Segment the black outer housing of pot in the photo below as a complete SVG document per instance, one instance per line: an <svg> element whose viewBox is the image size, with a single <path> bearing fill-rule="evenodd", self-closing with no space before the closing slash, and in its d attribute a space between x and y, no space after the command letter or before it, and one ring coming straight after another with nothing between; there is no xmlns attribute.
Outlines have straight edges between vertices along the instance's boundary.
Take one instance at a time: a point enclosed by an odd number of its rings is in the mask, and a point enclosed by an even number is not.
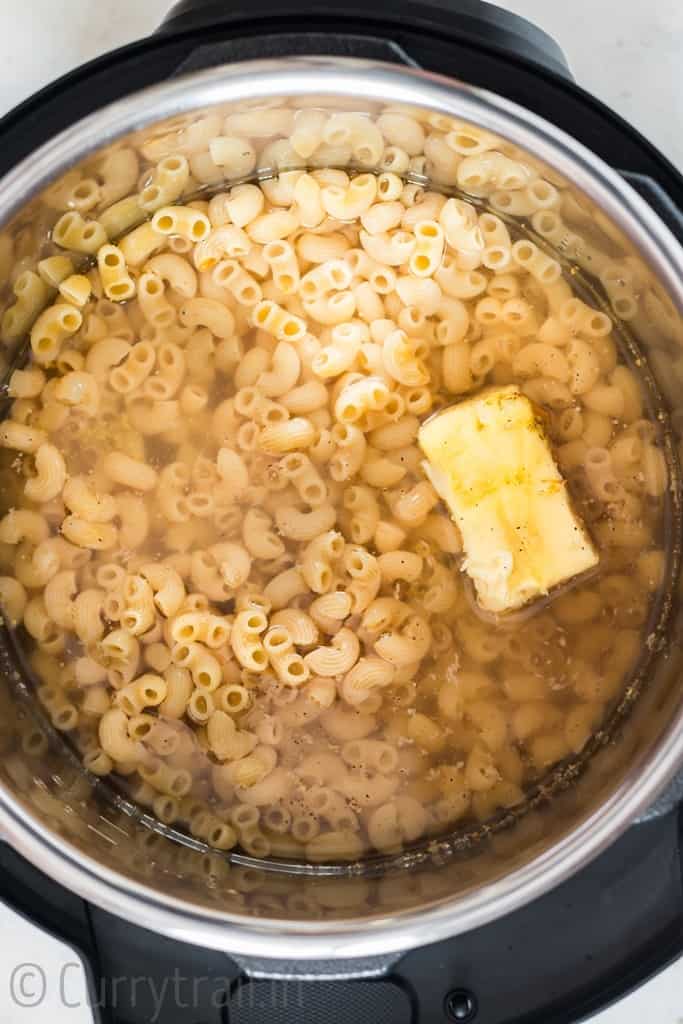
<svg viewBox="0 0 683 1024"><path fill-rule="evenodd" d="M384 974L372 979L324 980L323 972L335 963L310 965L322 973L318 981L252 979L230 955L167 939L103 911L56 884L6 846L0 843L0 899L35 924L66 942L72 950L45 980L51 994L61 990L63 1005L77 1004L74 964L82 959L89 982L89 996L97 1024L326 1024L442 1024L452 1021L473 1024L575 1024L619 999L681 955L683 948L683 881L681 865L682 824L680 810L631 828L586 869L537 901L480 929L403 954ZM21 997L19 965L10 963L11 996L17 1003ZM652 1007L651 1018L658 1020L657 1007Z"/></svg>
<svg viewBox="0 0 683 1024"><path fill-rule="evenodd" d="M628 123L573 82L560 49L549 37L521 18L477 0L394 0L375 15L358 0L341 5L341 0L253 0L247 9L229 6L226 0L186 0L174 8L158 34L89 62L41 90L0 120L0 177L43 142L104 105L144 87L192 70L241 60L308 54L364 57L421 67L504 95L573 135L610 165L626 174L683 242L683 179L669 161Z"/></svg>
<svg viewBox="0 0 683 1024"><path fill-rule="evenodd" d="M443 35L462 44L489 47L503 54L532 61L564 77L571 77L565 56L559 46L549 35L527 20L499 7L476 0L403 0L399 3L388 5L376 15L369 14L368 5L360 0L314 0L304 5L296 0L259 0L258 6L248 11L233 7L224 0L180 0L168 14L161 28L162 33L199 29L231 28L244 33L244 40L266 34L272 38L282 34L302 37L318 32L327 32L327 53L333 36L354 36L358 39L373 34L381 42L396 40L397 35L407 31L411 35L422 34L436 37ZM411 58L421 63L413 52ZM276 56L271 49L268 56Z"/></svg>
<svg viewBox="0 0 683 1024"><path fill-rule="evenodd" d="M680 812L676 811L633 828L587 869L534 903L484 928L403 955L381 975L382 960L375 961L376 979L345 981L323 979L340 964L299 965L302 970L319 972L320 981L253 979L228 955L169 940L107 914L56 884L0 842L0 899L69 944L85 963L94 1015L101 1024L253 1024L260 1021L315 1024L335 1018L343 1024L461 1021L483 1024L570 1024L615 1001L683 951L683 898ZM254 0L248 9L229 6L224 0L184 0L175 7L156 35L93 61L42 90L0 121L0 177L59 131L110 102L176 75L235 61L298 55L352 56L406 64L460 79L506 96L570 133L630 180L683 243L683 180L673 166L628 124L574 83L562 52L551 38L523 19L478 0L396 0L375 13L358 0ZM51 985L63 983L63 1000L68 1004L68 964L63 978L46 980Z"/></svg>

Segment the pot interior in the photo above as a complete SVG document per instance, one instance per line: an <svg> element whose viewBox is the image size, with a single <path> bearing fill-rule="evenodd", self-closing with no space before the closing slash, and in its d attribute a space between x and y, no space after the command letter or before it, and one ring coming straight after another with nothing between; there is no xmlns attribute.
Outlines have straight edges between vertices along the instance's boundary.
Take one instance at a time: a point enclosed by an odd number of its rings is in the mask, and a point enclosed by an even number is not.
<svg viewBox="0 0 683 1024"><path fill-rule="evenodd" d="M178 899L224 916L279 919L310 924L373 918L448 904L466 909L501 897L515 899L506 887L515 872L538 882L544 863L554 881L581 861L582 852L568 846L566 866L558 860L561 848L614 818L616 828L625 826L623 803L630 792L634 813L647 798L642 779L652 762L655 781L663 782L679 752L673 733L680 718L679 647L680 438L683 427L680 295L672 294L671 279L682 270L681 255L669 274L651 255L660 228L632 194L613 195L621 215L596 200L606 182L584 187L605 173L578 148L564 161L539 127L529 130L519 112L455 85L427 85L422 77L355 66L336 87L265 92L266 72L242 71L259 96L228 102L233 71L212 78L212 103L202 106L175 94L171 103L182 111L155 121L153 100L129 101L110 129L103 113L101 134L114 139L101 149L93 146L98 121L73 129L63 150L52 143L32 176L29 164L19 169L6 193L8 214L0 242L6 394L13 371L31 365L30 320L17 315L16 283L34 280L39 262L66 250L54 243L53 227L69 211L111 224L112 243L149 220L150 212L126 204L128 196L154 186L156 165L180 156L189 162L190 176L179 202L205 201L245 181L271 187L278 175L334 167L356 174L394 173L417 202L432 192L468 203L478 215L487 211L504 224L512 240L527 240L557 261L574 295L611 322L609 333L621 364L636 374L642 389L642 418L665 461L668 484L658 496L657 535L661 578L632 629L621 619L619 628L639 637L638 649L591 737L547 766L539 765L521 800L449 820L401 846L355 856L322 855L313 862L271 828L266 858L253 849L217 850L185 821L164 823L125 778L86 771L81 758L94 732L68 729L35 698L46 682L25 629L2 629L2 782L15 827L27 827L68 854L144 887L151 900ZM637 577L642 543L629 537L610 554L611 594ZM3 463L4 513L20 500L14 450ZM568 406L560 389L548 386L540 400L555 423ZM94 258L78 253L73 269L88 274ZM569 479L579 505L584 478L579 470ZM509 630L524 637L533 619L521 618ZM72 348L86 354L91 343L80 331ZM12 566L13 548L3 544L3 565ZM92 312L117 314L93 299ZM483 637L497 627L489 619L480 625ZM90 422L76 442L86 447ZM600 590L605 568L589 585ZM300 67L301 81L319 68ZM12 398L7 397L3 416L12 413ZM406 123L413 131L402 149ZM354 135L358 122L372 128ZM125 120L142 128L121 130ZM43 289L46 304L55 294Z"/></svg>

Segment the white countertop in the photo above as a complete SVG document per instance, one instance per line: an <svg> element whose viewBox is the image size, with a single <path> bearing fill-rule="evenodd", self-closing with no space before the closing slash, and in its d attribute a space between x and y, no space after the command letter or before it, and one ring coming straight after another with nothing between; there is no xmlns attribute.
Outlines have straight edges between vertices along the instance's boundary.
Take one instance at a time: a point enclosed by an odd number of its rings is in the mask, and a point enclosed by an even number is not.
<svg viewBox="0 0 683 1024"><path fill-rule="evenodd" d="M683 3L679 0L566 0L518 0L505 5L547 29L564 48L578 82L613 107L661 148L679 167L683 167L683 77L681 70L683 27ZM74 66L154 30L174 0L0 0L0 114ZM66 968L77 959L70 950L0 906L0 1021L4 1024L40 1024L48 1018L55 1024L91 1024L81 968ZM594 1024L683 1024L683 960L623 1001L593 1019ZM27 964L37 965L46 980L43 999L39 972L20 968ZM60 993L60 974L66 979Z"/></svg>

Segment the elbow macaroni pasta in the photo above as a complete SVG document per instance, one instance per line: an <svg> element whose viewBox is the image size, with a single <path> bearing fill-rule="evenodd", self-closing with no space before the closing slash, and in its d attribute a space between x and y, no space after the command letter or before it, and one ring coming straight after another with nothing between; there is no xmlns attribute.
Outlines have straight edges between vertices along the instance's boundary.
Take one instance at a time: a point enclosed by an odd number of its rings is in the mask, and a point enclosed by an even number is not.
<svg viewBox="0 0 683 1024"><path fill-rule="evenodd" d="M50 252L34 269L18 266L1 329L5 341L30 337L31 362L9 377L10 415L0 425L0 444L16 462L0 533L4 562L0 598L6 623L27 633L43 668L39 694L57 730L87 732L86 766L92 773L129 775L152 813L222 851L237 845L259 857L283 848L314 860L357 858L370 847L388 854L469 814L482 818L523 798L523 787L567 754L579 752L614 700L638 653L634 646L666 569L658 526L668 482L667 465L635 374L618 355L610 316L578 299L544 244L557 244L598 271L614 310L633 319L639 281L566 227L560 189L501 151L486 133L453 123L418 122L409 110L387 109L375 120L359 113L275 108L206 118L135 150L115 151L93 177L70 179L50 194L57 215ZM605 572L557 597L510 631L480 622L471 608L459 569L462 539L422 469L417 430L431 411L487 384L516 382L547 411L557 457L604 558ZM408 171L463 189L473 204L403 179ZM283 173L257 184L225 180L250 174L263 155ZM530 217L537 241L515 235L506 214ZM330 169L351 160L362 173Z"/></svg>

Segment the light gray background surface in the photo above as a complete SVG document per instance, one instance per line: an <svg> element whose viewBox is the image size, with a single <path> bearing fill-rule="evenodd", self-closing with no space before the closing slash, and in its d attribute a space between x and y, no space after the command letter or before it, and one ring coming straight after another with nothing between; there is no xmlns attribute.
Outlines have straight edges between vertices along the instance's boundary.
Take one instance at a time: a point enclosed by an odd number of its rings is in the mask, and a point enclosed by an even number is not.
<svg viewBox="0 0 683 1024"><path fill-rule="evenodd" d="M678 166L683 168L683 0L521 0L501 5L529 18L551 33L565 50L577 80L640 129ZM0 115L45 84L83 62L152 31L162 19L173 0L0 0ZM87 1024L91 1021L82 974L71 951L0 906L0 1021L4 1024ZM593 1019L595 1024L683 1024L683 960L622 1002Z"/></svg>

